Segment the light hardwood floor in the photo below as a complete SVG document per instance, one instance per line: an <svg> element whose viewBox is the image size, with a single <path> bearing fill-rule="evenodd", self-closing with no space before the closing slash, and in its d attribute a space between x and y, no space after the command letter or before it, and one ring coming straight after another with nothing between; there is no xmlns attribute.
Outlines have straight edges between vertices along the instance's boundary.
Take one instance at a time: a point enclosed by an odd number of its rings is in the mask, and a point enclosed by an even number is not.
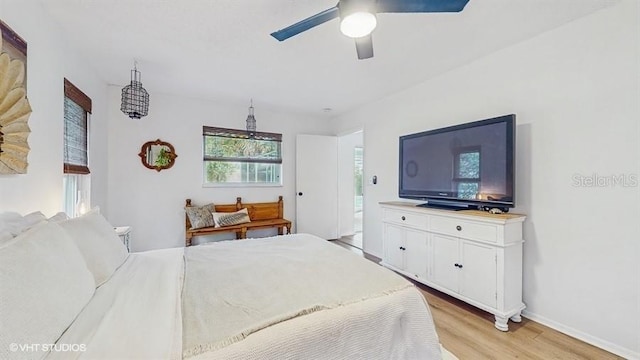
<svg viewBox="0 0 640 360"><path fill-rule="evenodd" d="M461 360L470 359L560 359L564 360L577 359L622 359L622 358L538 323L523 317L521 323L509 322L509 332L498 331L494 326L494 316L469 305L445 294L440 293L421 284L417 284L429 303L441 344Z"/></svg>
<svg viewBox="0 0 640 360"><path fill-rule="evenodd" d="M521 324L509 322L509 332L503 332L494 328L494 317L490 314L447 295L439 292L419 283L415 283L429 303L438 335L443 346L461 360L474 359L539 359L544 360L559 359L563 360L582 359L622 359L622 358L523 317ZM339 241L334 241L335 244L362 255L372 261L376 262L380 260Z"/></svg>

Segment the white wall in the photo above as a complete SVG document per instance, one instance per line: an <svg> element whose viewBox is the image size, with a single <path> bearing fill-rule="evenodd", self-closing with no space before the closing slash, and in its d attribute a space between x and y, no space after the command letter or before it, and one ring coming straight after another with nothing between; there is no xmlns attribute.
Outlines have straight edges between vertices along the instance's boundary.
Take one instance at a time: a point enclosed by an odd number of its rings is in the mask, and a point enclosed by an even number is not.
<svg viewBox="0 0 640 360"><path fill-rule="evenodd" d="M27 86L28 98L33 111L29 120L31 131L28 141L31 148L28 158L29 164L27 175L0 175L0 211L14 211L25 213L39 210L50 216L62 209L63 119L63 78L67 78L89 96L93 102L93 113L91 117L90 150L90 167L92 174L92 205L97 205L106 210L107 173L106 106L106 85L65 40L58 26L49 19L39 3L33 1L15 0L0 0L0 19L6 23L26 41L28 46L27 75Z"/></svg>
<svg viewBox="0 0 640 360"><path fill-rule="evenodd" d="M365 179L377 174L379 185L366 185L364 247L367 252L380 256L382 252L381 220L378 201L397 200L398 136L405 134L511 113L517 114L517 212L526 213L524 257L524 298L527 316L630 358L640 358L640 191L636 182L634 186L584 187L574 186L576 173L587 176L638 175L640 159L639 21L638 6L635 0L625 1L527 41L503 50L407 90L368 105L334 120L335 133L364 125L365 142Z"/></svg>
<svg viewBox="0 0 640 360"><path fill-rule="evenodd" d="M153 93L152 89L147 89L150 93L149 115L139 120L132 120L119 111L121 87L110 86L109 137L109 217L114 225L129 225L133 227L131 245L133 251L183 246L185 233L184 207L186 198L191 198L196 206L208 203L235 203L236 196L241 196L244 202L266 202L277 201L279 194L284 196L285 217L295 223L295 134L330 134L329 122L296 115L272 111L262 107L259 101L254 101L258 131L274 132L283 134L283 187L203 187L202 140L202 125L243 129L248 112L248 103L236 104L192 99ZM138 154L143 143L159 139L173 144L178 156L172 168L158 172L143 167ZM194 238L194 244L202 239Z"/></svg>
<svg viewBox="0 0 640 360"><path fill-rule="evenodd" d="M354 148L363 146L363 135L362 131L358 131L340 136L338 138L338 207L339 237L354 234L354 215L355 211L354 206Z"/></svg>

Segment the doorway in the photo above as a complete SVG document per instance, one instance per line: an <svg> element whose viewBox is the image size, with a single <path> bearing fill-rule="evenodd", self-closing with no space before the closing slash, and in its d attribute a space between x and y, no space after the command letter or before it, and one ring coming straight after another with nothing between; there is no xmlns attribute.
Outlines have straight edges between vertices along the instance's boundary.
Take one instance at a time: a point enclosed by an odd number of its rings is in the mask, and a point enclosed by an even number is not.
<svg viewBox="0 0 640 360"><path fill-rule="evenodd" d="M354 194L354 242L352 245L362 250L363 215L364 177L363 157L364 153L362 146L356 146L354 150Z"/></svg>
<svg viewBox="0 0 640 360"><path fill-rule="evenodd" d="M338 178L339 226L340 228L339 239L342 242L358 249L363 248L364 188L364 161L363 132L360 130L355 132L346 134L338 137Z"/></svg>

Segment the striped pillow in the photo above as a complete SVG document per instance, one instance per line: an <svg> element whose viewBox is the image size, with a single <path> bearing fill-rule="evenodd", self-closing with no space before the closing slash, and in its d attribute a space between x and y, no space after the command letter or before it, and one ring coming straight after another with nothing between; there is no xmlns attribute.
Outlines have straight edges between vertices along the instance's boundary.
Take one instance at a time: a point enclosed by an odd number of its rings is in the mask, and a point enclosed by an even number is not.
<svg viewBox="0 0 640 360"><path fill-rule="evenodd" d="M238 211L232 212L212 213L215 224L215 227L221 227L235 225L245 223L247 223L251 221L246 208L244 208Z"/></svg>

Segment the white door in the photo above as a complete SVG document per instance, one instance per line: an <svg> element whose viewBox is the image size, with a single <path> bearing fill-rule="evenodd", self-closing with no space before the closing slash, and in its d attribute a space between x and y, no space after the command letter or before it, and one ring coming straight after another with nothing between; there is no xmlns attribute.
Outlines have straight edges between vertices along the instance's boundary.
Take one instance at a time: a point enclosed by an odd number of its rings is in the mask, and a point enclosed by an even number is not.
<svg viewBox="0 0 640 360"><path fill-rule="evenodd" d="M404 270L404 252L403 250L404 246L405 229L401 227L385 223L384 226L384 256L385 262L401 270Z"/></svg>
<svg viewBox="0 0 640 360"><path fill-rule="evenodd" d="M462 270L462 278L460 286L460 293L465 296L494 308L496 307L497 297L497 285L496 274L497 270L496 257L496 251L495 247L461 240L461 255L460 262L463 266Z"/></svg>
<svg viewBox="0 0 640 360"><path fill-rule="evenodd" d="M407 229L405 237L405 267L406 271L413 274L418 278L423 280L427 280L427 268L430 261L428 258L429 251L428 246L428 235L426 232Z"/></svg>
<svg viewBox="0 0 640 360"><path fill-rule="evenodd" d="M336 239L338 230L338 208L337 204L338 196L337 153L338 149L337 137L331 136L307 135L297 135L296 144L296 233L309 233L325 239Z"/></svg>
<svg viewBox="0 0 640 360"><path fill-rule="evenodd" d="M459 290L459 269L458 267L459 263L458 238L442 235L432 234L432 243L434 256L432 260L433 262L433 282L453 291L458 292Z"/></svg>

